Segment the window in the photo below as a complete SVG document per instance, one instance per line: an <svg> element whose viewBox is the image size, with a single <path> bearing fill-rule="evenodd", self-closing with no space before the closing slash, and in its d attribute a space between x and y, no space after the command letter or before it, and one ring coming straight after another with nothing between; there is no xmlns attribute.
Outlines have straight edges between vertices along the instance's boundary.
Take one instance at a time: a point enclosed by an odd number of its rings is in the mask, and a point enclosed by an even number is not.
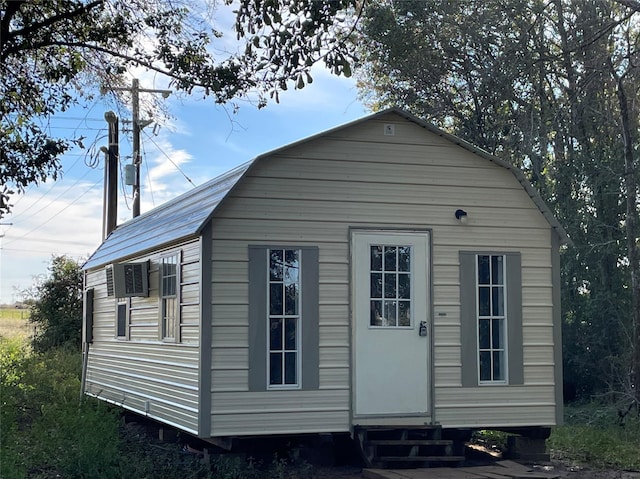
<svg viewBox="0 0 640 479"><path fill-rule="evenodd" d="M319 388L319 273L318 248L314 246L273 245L263 246L252 246L248 248L249 301L249 391L260 391L291 389L315 390Z"/></svg>
<svg viewBox="0 0 640 479"><path fill-rule="evenodd" d="M178 306L179 308L178 289L179 281L178 274L179 254L174 255L161 258L160 273L160 302L162 339L168 341L179 341L178 326Z"/></svg>
<svg viewBox="0 0 640 479"><path fill-rule="evenodd" d="M505 273L505 259L503 255L477 255L477 309L479 382L504 382L506 378L506 334Z"/></svg>
<svg viewBox="0 0 640 479"><path fill-rule="evenodd" d="M411 327L410 313L411 309L411 246L371 245L370 253L370 327Z"/></svg>
<svg viewBox="0 0 640 479"><path fill-rule="evenodd" d="M300 306L300 251L291 249L269 249L268 310L269 345L268 357L269 386L275 388L281 386L291 387L299 385L299 372Z"/></svg>
<svg viewBox="0 0 640 479"><path fill-rule="evenodd" d="M463 387L476 387L480 385L524 385L522 322L522 285L521 254L517 252L495 252L461 251L459 255L460 267L460 309L461 331L461 380Z"/></svg>
<svg viewBox="0 0 640 479"><path fill-rule="evenodd" d="M130 298L118 298L116 306L116 337L119 339L129 339L129 323L131 302Z"/></svg>

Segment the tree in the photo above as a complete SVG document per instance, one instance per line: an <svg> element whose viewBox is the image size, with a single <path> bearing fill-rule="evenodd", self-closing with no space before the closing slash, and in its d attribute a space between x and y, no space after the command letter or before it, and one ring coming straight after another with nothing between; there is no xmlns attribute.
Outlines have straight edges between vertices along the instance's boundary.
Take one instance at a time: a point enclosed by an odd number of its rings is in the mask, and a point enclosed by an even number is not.
<svg viewBox="0 0 640 479"><path fill-rule="evenodd" d="M358 0L224 0L225 4L237 6L236 32L242 49L237 53L217 55L212 50L212 42L223 34L213 26L216 0L205 0L201 3L169 0L37 0L32 1L0 0L0 62L2 69L0 116L0 218L10 211L9 195L30 185L60 175L59 156L74 143L82 147L82 137L69 140L52 136L46 126L49 117L91 96L100 87L122 87L131 68L142 67L168 77L173 88L189 93L196 90L222 104L255 91L259 95L258 106L264 106L268 95L277 100L278 90L286 89L291 80L294 88L301 88L313 80L308 73L311 66L320 60L335 73L349 75L349 51L339 38L351 28L346 13L355 8Z"/></svg>
<svg viewBox="0 0 640 479"><path fill-rule="evenodd" d="M640 335L638 325L640 309L637 240L637 162L640 77L637 48L640 32L634 7L640 4L632 0L613 2L594 0L503 0L488 2L472 0L462 2L411 1L371 2L364 11L356 41L359 62L355 69L363 97L373 108L398 105L524 169L570 234L575 246L564 250L562 272L566 379L580 397L609 391L630 393L640 405Z"/></svg>
<svg viewBox="0 0 640 479"><path fill-rule="evenodd" d="M31 294L30 322L36 326L36 332L33 339L34 351L43 352L61 346L71 346L79 349L81 345L82 315L83 305L83 275L78 262L65 256L58 256L53 258L49 269L50 275L35 286Z"/></svg>

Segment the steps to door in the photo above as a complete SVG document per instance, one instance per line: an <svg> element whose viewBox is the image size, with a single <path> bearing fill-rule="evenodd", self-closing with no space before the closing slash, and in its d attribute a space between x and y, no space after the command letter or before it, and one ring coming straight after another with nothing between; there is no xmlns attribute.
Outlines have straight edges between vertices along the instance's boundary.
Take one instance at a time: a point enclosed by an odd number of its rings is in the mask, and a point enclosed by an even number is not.
<svg viewBox="0 0 640 479"><path fill-rule="evenodd" d="M355 438L364 461L367 467L383 468L394 467L431 467L446 464L458 463L464 461L464 443L459 443L451 439L442 439L442 428L438 426L410 427L397 427L389 426L379 427L357 426L354 431Z"/></svg>

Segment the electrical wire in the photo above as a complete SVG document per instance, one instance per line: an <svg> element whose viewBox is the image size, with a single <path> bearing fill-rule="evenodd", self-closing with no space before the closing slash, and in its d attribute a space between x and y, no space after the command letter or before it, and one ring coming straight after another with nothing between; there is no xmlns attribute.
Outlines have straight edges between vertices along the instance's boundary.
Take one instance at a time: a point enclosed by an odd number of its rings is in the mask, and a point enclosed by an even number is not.
<svg viewBox="0 0 640 479"><path fill-rule="evenodd" d="M148 163L146 159L146 152L144 144L144 142L141 142L141 147L143 151L141 157L146 170L147 181L148 187L150 194L153 207L155 207L155 199L154 197L152 183L150 175L150 169Z"/></svg>
<svg viewBox="0 0 640 479"><path fill-rule="evenodd" d="M152 137L145 133L145 135L157 148L171 163L185 178L193 187L196 187L195 183L191 180L181 168L170 158L167 154L155 141Z"/></svg>
<svg viewBox="0 0 640 479"><path fill-rule="evenodd" d="M84 196L88 193L93 190L94 187L100 184L104 180L100 179L92 185L81 194L78 197L56 213L51 216L45 221L39 225L35 227L23 235L14 239L6 241L7 244L11 244L16 241L21 240L27 237L34 232L41 228L47 224L71 206L80 200Z"/></svg>

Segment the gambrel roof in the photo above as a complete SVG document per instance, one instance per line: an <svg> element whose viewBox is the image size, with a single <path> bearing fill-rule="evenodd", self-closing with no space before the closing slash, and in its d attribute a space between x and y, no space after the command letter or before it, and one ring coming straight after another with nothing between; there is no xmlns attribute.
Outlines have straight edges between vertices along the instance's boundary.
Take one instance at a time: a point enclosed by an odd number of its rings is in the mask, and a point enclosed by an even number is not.
<svg viewBox="0 0 640 479"><path fill-rule="evenodd" d="M453 135L449 134L430 124L398 108L390 108L293 143L258 156L252 160L197 187L152 210L117 227L105 240L84 264L83 269L90 269L122 260L199 234L220 205L237 183L241 181L253 164L270 155L349 127L390 113L394 113L459 146L483 158L507 169L515 176L550 225L558 234L562 243L566 244L571 242L566 233L549 208L521 171L515 166L488 153Z"/></svg>

